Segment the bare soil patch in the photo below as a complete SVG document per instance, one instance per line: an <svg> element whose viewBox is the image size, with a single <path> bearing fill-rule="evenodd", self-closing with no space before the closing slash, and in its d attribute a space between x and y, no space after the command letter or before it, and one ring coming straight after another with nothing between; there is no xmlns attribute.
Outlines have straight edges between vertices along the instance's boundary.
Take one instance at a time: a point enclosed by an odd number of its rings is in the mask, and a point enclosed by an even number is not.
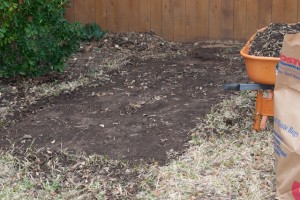
<svg viewBox="0 0 300 200"><path fill-rule="evenodd" d="M246 81L243 64L238 52L240 47L200 44L179 44L166 42L151 33L137 34L130 34L109 35L101 41L81 45L83 50L69 60L69 67L64 74L55 74L44 77L22 81L18 80L2 80L0 84L4 87L0 94L2 108L9 108L8 114L3 115L0 142L1 149L9 148L13 144L19 149L32 148L42 148L50 150L67 149L72 152L85 152L89 154L95 154L106 155L114 159L125 160L137 162L154 162L163 164L175 155L184 151L191 137L190 132L210 110L212 106L224 98L227 94L222 89L223 83L242 82ZM62 89L55 93L41 92L44 85L50 84L52 88L63 83L75 82L77 80L83 80L78 85Z"/></svg>

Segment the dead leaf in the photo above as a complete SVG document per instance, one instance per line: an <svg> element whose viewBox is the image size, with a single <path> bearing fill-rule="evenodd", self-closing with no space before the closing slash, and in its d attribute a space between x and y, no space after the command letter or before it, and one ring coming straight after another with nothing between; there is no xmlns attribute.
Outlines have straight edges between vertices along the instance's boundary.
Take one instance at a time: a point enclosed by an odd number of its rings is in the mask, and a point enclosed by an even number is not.
<svg viewBox="0 0 300 200"><path fill-rule="evenodd" d="M89 44L91 45L84 47L84 51L87 52L91 51L93 48L93 44Z"/></svg>
<svg viewBox="0 0 300 200"><path fill-rule="evenodd" d="M153 190L153 195L157 197L160 196L160 191L159 190L155 190L154 192Z"/></svg>

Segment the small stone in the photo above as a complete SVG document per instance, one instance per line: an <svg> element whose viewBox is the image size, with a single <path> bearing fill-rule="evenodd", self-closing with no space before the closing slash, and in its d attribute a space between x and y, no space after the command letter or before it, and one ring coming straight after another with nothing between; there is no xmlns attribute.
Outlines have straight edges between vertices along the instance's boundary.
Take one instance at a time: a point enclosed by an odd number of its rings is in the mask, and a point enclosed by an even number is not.
<svg viewBox="0 0 300 200"><path fill-rule="evenodd" d="M30 135L25 134L22 138L23 139L31 139L33 137Z"/></svg>

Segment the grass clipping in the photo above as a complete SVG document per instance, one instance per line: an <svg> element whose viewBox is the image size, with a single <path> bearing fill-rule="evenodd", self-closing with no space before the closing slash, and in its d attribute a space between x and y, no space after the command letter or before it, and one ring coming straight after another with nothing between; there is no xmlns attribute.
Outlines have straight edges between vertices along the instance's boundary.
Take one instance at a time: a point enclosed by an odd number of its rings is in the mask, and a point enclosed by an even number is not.
<svg viewBox="0 0 300 200"><path fill-rule="evenodd" d="M193 132L192 146L187 152L178 159L172 161L169 165L154 169L150 173L155 174L156 180L155 191L142 192L138 195L140 199L152 198L159 199L274 199L274 166L272 136L272 124L269 123L267 129L258 133L252 132L255 96L255 92L233 95L230 100L225 100L220 104L212 108L212 112L208 114L206 118Z"/></svg>

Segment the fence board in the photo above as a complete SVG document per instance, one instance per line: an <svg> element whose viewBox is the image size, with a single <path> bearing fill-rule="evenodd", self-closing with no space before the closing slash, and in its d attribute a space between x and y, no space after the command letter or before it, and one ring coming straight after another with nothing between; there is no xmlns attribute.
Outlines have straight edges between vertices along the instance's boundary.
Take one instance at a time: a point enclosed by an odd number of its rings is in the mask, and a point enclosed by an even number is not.
<svg viewBox="0 0 300 200"><path fill-rule="evenodd" d="M86 22L84 23L94 23L96 19L96 15L95 14L96 12L95 7L96 9L96 4L95 0L85 0L85 7L86 13L85 11L86 15Z"/></svg>
<svg viewBox="0 0 300 200"><path fill-rule="evenodd" d="M235 0L234 15L234 39L238 41L242 41L246 39L246 22L247 0Z"/></svg>
<svg viewBox="0 0 300 200"><path fill-rule="evenodd" d="M151 30L153 30L156 34L161 35L162 31L162 1L160 0L151 0Z"/></svg>
<svg viewBox="0 0 300 200"><path fill-rule="evenodd" d="M285 22L288 23L293 23L297 22L298 10L297 5L298 7L298 0L285 0L284 10L285 16Z"/></svg>
<svg viewBox="0 0 300 200"><path fill-rule="evenodd" d="M259 23L258 25L259 29L264 27L270 24L272 20L272 0L262 0L264 1L260 1L259 10Z"/></svg>
<svg viewBox="0 0 300 200"><path fill-rule="evenodd" d="M222 17L221 13L222 9L222 0L210 0L209 15L209 39L212 40L219 40L221 37L221 21Z"/></svg>
<svg viewBox="0 0 300 200"><path fill-rule="evenodd" d="M129 11L129 0L117 0L117 13L118 27L118 31L123 32L128 32L129 28L129 16L130 18Z"/></svg>
<svg viewBox="0 0 300 200"><path fill-rule="evenodd" d="M209 13L209 39L212 40L217 40L221 38L221 10L222 0L210 0Z"/></svg>
<svg viewBox="0 0 300 200"><path fill-rule="evenodd" d="M140 1L139 6L140 4L140 31L145 32L145 31L149 31L151 26L150 20L151 16L151 10L150 12L151 5L151 1L149 0L138 0Z"/></svg>
<svg viewBox="0 0 300 200"><path fill-rule="evenodd" d="M86 21L86 16L85 12L86 14L85 5L85 1L79 0L74 0L74 4L75 8L74 7L75 17L75 21L81 21L82 23L86 23L87 19Z"/></svg>
<svg viewBox="0 0 300 200"><path fill-rule="evenodd" d="M197 39L197 25L196 27L197 21L197 0L186 0L186 23L185 37L187 41L196 41Z"/></svg>
<svg viewBox="0 0 300 200"><path fill-rule="evenodd" d="M247 0L247 14L246 25L247 23L246 30L246 38L250 38L257 30L258 29L259 13L259 1L262 1L260 0Z"/></svg>
<svg viewBox="0 0 300 200"><path fill-rule="evenodd" d="M174 16L173 4L173 0L162 0L162 37L168 40L173 40L174 38L174 29L173 31L174 25L174 20L173 16Z"/></svg>
<svg viewBox="0 0 300 200"><path fill-rule="evenodd" d="M177 41L184 41L185 39L185 4L185 0L173 0L174 2L174 40Z"/></svg>
<svg viewBox="0 0 300 200"><path fill-rule="evenodd" d="M129 28L128 26L129 31L134 32L139 32L139 25L140 21L139 20L140 16L139 9L139 1L133 0L129 0L129 23L128 21L129 26Z"/></svg>
<svg viewBox="0 0 300 200"><path fill-rule="evenodd" d="M284 4L284 0L272 0L272 22L276 23L280 23L284 22L285 16L284 9L285 11L284 7L285 6Z"/></svg>
<svg viewBox="0 0 300 200"><path fill-rule="evenodd" d="M222 35L221 39L226 40L233 40L234 23L234 0L223 0L222 3L222 12L221 29Z"/></svg>
<svg viewBox="0 0 300 200"><path fill-rule="evenodd" d="M65 16L65 18L72 22L74 21L75 17L75 10L74 1L70 1L70 3L68 4L66 12L64 16Z"/></svg>
<svg viewBox="0 0 300 200"><path fill-rule="evenodd" d="M99 24L101 28L106 29L107 29L107 17L106 13L107 15L106 6L106 0L97 0L96 3L96 23Z"/></svg>
<svg viewBox="0 0 300 200"><path fill-rule="evenodd" d="M209 38L209 14L208 10L209 6L209 0L198 0L197 3L198 16L197 17L197 33L198 37L203 39L205 40Z"/></svg>
<svg viewBox="0 0 300 200"><path fill-rule="evenodd" d="M115 0L106 0L107 12L107 27L109 31L113 32L117 32L118 30L117 13L117 1Z"/></svg>

